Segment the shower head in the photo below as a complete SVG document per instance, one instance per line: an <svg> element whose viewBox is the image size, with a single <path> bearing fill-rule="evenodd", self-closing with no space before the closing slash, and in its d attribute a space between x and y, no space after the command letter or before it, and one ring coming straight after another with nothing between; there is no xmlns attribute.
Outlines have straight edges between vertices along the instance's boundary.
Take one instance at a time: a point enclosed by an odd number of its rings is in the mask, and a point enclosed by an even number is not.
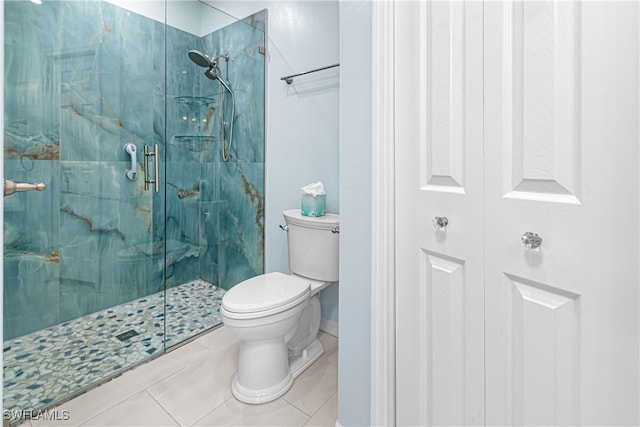
<svg viewBox="0 0 640 427"><path fill-rule="evenodd" d="M218 70L217 65L218 61L218 57L209 58L208 56L200 51L196 50L192 50L187 53L189 57L196 65L203 67L208 67L208 70L204 73L206 77L212 80L218 80L229 93L233 93L232 92L229 86L218 74ZM229 59L229 55L227 53L224 57L228 63Z"/></svg>
<svg viewBox="0 0 640 427"><path fill-rule="evenodd" d="M215 58L211 60L208 56L201 52L197 50L192 50L188 52L188 54L189 58L196 64L199 66L204 67L211 67L215 60Z"/></svg>
<svg viewBox="0 0 640 427"><path fill-rule="evenodd" d="M227 83L218 75L217 68L213 66L212 66L204 73L206 77L212 80L218 80L229 93L232 93L232 91Z"/></svg>

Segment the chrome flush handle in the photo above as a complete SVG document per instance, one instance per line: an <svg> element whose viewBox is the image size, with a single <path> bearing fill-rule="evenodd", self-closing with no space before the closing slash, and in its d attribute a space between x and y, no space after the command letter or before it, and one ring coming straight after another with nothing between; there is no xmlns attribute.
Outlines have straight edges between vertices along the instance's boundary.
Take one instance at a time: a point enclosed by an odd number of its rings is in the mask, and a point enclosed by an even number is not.
<svg viewBox="0 0 640 427"><path fill-rule="evenodd" d="M541 236L535 233L531 232L526 232L521 236L521 240L524 246L532 250L537 250L542 244L543 240Z"/></svg>
<svg viewBox="0 0 640 427"><path fill-rule="evenodd" d="M435 218L431 221L435 229L441 231L446 231L446 228L448 224L448 219L445 217L433 217Z"/></svg>

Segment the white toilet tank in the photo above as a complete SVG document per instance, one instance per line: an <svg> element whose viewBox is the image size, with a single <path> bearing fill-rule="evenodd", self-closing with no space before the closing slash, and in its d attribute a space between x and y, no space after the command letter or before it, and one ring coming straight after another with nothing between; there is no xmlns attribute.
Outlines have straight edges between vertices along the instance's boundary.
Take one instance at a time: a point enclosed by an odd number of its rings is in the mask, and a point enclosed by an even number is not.
<svg viewBox="0 0 640 427"><path fill-rule="evenodd" d="M302 216L299 209L285 210L283 213L288 229L287 233L289 266L290 270L295 274L316 280L330 282L338 280L339 276L338 262L339 258L339 216L335 214L329 214L319 217L312 217Z"/></svg>

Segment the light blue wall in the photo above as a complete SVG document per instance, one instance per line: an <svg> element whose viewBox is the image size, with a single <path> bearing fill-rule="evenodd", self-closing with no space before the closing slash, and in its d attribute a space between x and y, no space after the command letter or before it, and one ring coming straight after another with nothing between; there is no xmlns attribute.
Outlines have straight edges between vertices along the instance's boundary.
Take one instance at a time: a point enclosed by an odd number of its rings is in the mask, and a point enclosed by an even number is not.
<svg viewBox="0 0 640 427"><path fill-rule="evenodd" d="M296 79L290 87L279 77L337 63L339 58L338 3L332 1L263 2L262 7L268 7L268 18L267 99L266 103L267 121L265 195L266 204L265 221L265 243L266 271L289 272L288 265L286 234L277 226L284 223L281 211L300 207L301 186L320 180L324 183L327 193L327 211L339 214L338 113L339 69L332 69ZM338 292L335 284L321 292L322 317L333 322L338 322Z"/></svg>
<svg viewBox="0 0 640 427"><path fill-rule="evenodd" d="M341 73L340 106L340 202L341 209L340 268L340 286L339 290L340 306L339 342L338 417L342 426L370 426L370 285L371 171L371 3L367 1L340 1L340 53Z"/></svg>

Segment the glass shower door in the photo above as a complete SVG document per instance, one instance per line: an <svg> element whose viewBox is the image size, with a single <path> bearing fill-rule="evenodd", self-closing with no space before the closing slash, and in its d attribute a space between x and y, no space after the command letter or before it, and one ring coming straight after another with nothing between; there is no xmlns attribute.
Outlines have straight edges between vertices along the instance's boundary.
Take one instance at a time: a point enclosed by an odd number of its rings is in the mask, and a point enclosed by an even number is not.
<svg viewBox="0 0 640 427"><path fill-rule="evenodd" d="M235 284L264 272L264 105L266 9L238 20L200 1L167 1L167 98L166 190L166 232L167 344L171 346L221 323L219 310L223 294ZM199 62L192 61L194 55Z"/></svg>
<svg viewBox="0 0 640 427"><path fill-rule="evenodd" d="M161 353L167 348L221 323L219 308L223 292L241 281L264 272L264 99L266 10L239 20L198 1L50 0L38 4L27 1L5 1L4 160L5 178L19 183L44 184L37 190L18 191L4 197L4 407L13 419L57 404L116 374ZM219 61L209 74L188 58L189 50L198 50Z"/></svg>
<svg viewBox="0 0 640 427"><path fill-rule="evenodd" d="M144 147L164 146L165 48L164 2L144 2L150 12L145 15L100 0L42 2L12 1L4 2L5 60L4 102L5 114L4 145L4 178L20 183L44 183L43 191L19 191L4 197L4 406L15 420L24 411L36 411L77 394L93 384L164 351L164 193L145 189L145 175L152 180L155 158L148 158L149 168L144 168Z"/></svg>

